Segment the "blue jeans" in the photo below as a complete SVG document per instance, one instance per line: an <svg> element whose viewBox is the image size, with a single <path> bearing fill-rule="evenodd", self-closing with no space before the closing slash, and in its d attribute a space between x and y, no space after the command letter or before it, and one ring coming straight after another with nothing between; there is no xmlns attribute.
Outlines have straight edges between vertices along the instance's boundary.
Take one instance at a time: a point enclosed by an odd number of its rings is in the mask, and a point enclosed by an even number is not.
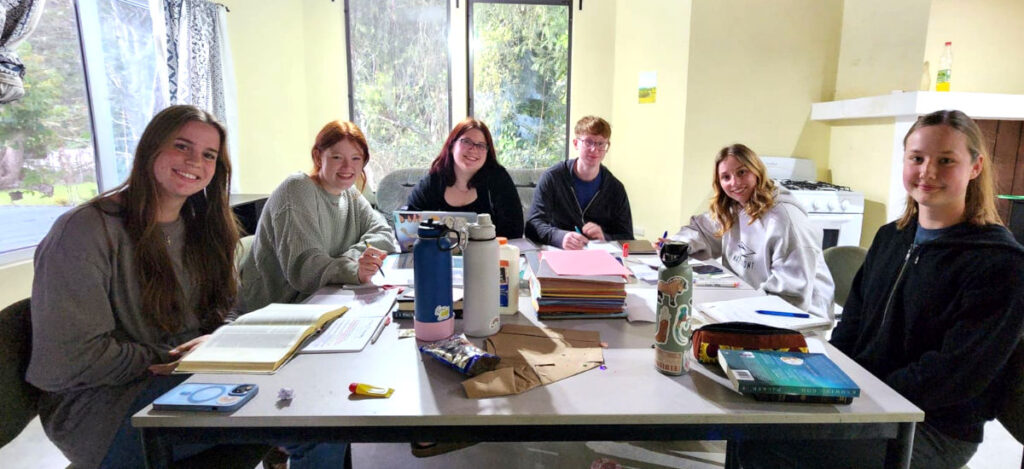
<svg viewBox="0 0 1024 469"><path fill-rule="evenodd" d="M189 375L153 376L145 388L133 402L128 413L124 418L116 434L100 467L104 469L132 469L145 466L145 460L140 431L131 425L131 416L171 389L187 379ZM290 454L290 467L294 469L343 468L348 447L348 443L303 443L281 442L273 443L266 444L284 446ZM174 461L180 461L217 446L213 444L187 444L174 446L172 454Z"/></svg>
<svg viewBox="0 0 1024 469"><path fill-rule="evenodd" d="M771 468L875 468L884 466L887 440L877 439L861 439L857 440L803 440L781 441L744 441L739 448L740 465L745 469ZM915 431L910 468L959 468L965 465L977 450L978 444L955 439L944 434L924 422L915 425Z"/></svg>

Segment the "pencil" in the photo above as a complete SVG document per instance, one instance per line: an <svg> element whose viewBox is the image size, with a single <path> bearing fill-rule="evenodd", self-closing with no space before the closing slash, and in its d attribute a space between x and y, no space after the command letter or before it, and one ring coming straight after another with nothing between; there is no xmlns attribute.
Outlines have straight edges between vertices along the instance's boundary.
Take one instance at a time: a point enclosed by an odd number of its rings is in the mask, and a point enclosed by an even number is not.
<svg viewBox="0 0 1024 469"><path fill-rule="evenodd" d="M381 272L382 277L386 277L386 275L383 269L383 261L382 259L382 264L380 268L379 269L380 274ZM367 250L369 247L368 243L365 239L364 241L364 245Z"/></svg>

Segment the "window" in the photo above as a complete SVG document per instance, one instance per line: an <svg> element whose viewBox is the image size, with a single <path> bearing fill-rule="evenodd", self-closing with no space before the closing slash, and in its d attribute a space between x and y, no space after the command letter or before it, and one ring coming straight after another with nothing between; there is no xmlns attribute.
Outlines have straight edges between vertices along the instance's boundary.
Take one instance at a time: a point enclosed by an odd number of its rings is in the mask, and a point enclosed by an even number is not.
<svg viewBox="0 0 1024 469"><path fill-rule="evenodd" d="M527 4L502 1L477 0L469 2L470 30L470 113L487 123L493 135L499 160L504 166L519 168L544 168L568 156L569 73L571 5L564 1L532 1Z"/></svg>
<svg viewBox="0 0 1024 469"><path fill-rule="evenodd" d="M54 220L65 211L97 194L96 170L86 91L75 12L70 0L49 0L36 28L16 49L26 66L24 81L26 93L22 99L0 106L0 220L0 259L11 260L28 256L31 250L48 231Z"/></svg>
<svg viewBox="0 0 1024 469"><path fill-rule="evenodd" d="M372 156L369 164L378 178L396 169L428 166L441 147L450 129L448 30L448 0L395 0L384 2L377 0L348 0L346 4L347 18L346 30L349 55L350 116L366 135Z"/></svg>

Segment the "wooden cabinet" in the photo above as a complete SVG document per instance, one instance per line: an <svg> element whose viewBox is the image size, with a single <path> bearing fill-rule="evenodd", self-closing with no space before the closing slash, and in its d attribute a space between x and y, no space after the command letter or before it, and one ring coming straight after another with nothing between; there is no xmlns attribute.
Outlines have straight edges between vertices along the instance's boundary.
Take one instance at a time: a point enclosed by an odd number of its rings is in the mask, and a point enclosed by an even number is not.
<svg viewBox="0 0 1024 469"><path fill-rule="evenodd" d="M996 120L976 120L984 135L992 161L992 166L995 183L996 194L1024 195L1024 121ZM1008 227L1010 222L1010 201L997 198L997 209L1002 220Z"/></svg>

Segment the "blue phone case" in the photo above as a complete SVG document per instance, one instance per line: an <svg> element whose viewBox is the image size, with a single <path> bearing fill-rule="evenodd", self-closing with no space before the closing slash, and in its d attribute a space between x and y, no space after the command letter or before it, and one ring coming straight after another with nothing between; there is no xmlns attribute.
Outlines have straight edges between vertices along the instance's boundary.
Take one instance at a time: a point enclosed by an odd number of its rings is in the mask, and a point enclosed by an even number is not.
<svg viewBox="0 0 1024 469"><path fill-rule="evenodd" d="M258 393L258 386L254 384L189 383L182 383L158 398L153 403L154 410L210 411L219 412L230 412L236 410Z"/></svg>

